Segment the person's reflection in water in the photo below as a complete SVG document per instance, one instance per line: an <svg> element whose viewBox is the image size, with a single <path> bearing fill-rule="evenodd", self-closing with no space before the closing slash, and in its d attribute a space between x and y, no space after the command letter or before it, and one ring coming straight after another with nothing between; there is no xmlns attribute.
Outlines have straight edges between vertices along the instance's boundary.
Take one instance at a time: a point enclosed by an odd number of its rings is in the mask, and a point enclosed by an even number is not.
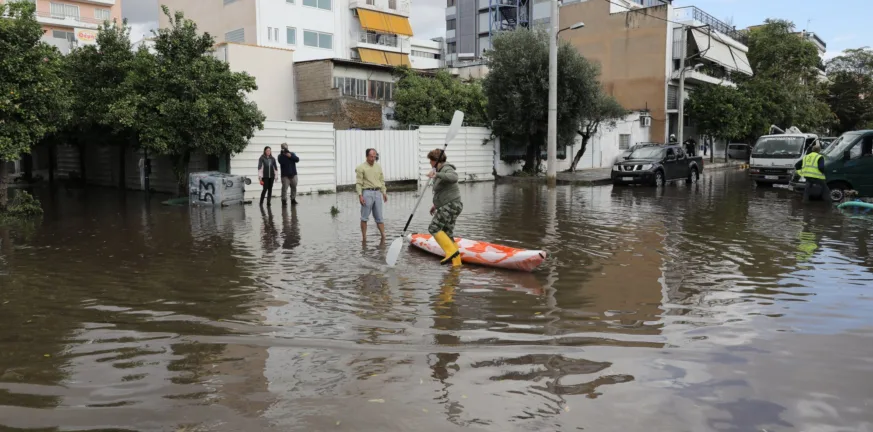
<svg viewBox="0 0 873 432"><path fill-rule="evenodd" d="M446 273L440 285L440 290L434 303L434 317L435 341L437 346L457 346L461 342L458 336L449 334L449 331L460 329L459 311L456 302L456 291L460 283L460 268L455 267ZM460 369L457 362L460 357L459 353L445 353L437 352L428 355L428 362L436 361L431 364L432 376L435 380L439 381L443 388L437 400L446 406L446 413L450 422L463 425L461 418L463 411L463 405L457 399L463 395L451 395L448 390L452 385L449 381L454 372Z"/></svg>
<svg viewBox="0 0 873 432"><path fill-rule="evenodd" d="M271 209L268 207L265 212L265 208L260 208L263 222L261 239L264 250L268 252L272 252L278 249L279 245L278 237L278 233L275 226Z"/></svg>
<svg viewBox="0 0 873 432"><path fill-rule="evenodd" d="M292 250L300 245L300 232L297 215L296 207L291 207L290 211L287 207L283 207L282 211L283 229L283 239L282 248L286 250Z"/></svg>

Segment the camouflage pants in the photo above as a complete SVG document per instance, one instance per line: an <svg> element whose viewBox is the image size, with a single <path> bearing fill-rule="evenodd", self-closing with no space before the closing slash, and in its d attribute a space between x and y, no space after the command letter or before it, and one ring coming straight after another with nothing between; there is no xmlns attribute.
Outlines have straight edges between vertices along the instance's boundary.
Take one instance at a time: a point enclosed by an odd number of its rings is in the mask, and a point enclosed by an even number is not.
<svg viewBox="0 0 873 432"><path fill-rule="evenodd" d="M435 235L437 232L441 231L445 232L448 237L453 238L453 233L456 221L463 209L463 205L461 201L453 201L437 209L429 226L428 230L431 235Z"/></svg>

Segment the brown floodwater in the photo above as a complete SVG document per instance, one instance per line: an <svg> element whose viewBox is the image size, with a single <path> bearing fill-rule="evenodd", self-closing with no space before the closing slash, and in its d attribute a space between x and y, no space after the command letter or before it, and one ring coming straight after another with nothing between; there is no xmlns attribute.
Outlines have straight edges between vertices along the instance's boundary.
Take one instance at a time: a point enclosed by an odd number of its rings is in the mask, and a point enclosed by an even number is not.
<svg viewBox="0 0 873 432"><path fill-rule="evenodd" d="M660 189L476 184L462 186L465 208L456 230L460 236L516 246L547 249L552 257L532 274L468 266L456 271L438 265L438 258L406 248L396 269L385 268L385 252L372 227L369 243L360 242L358 205L353 194L301 197L299 207L283 210L276 199L270 213L252 206L218 209L161 206L159 196L146 205L141 194L104 189L36 189L47 213L36 230L0 229L0 430L241 431L873 431L873 220L849 217L818 203L804 208L797 196L780 189L753 189L740 171L709 173L700 183ZM416 198L413 193L394 193L386 209L388 230L396 236ZM427 229L427 207L423 204L412 224L415 231Z"/></svg>

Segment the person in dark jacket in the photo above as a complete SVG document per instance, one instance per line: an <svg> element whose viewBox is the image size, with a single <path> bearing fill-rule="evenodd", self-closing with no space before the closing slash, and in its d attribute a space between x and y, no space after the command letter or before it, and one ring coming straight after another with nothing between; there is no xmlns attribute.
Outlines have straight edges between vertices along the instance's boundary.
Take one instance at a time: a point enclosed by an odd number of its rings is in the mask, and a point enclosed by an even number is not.
<svg viewBox="0 0 873 432"><path fill-rule="evenodd" d="M282 192L281 198L283 207L287 205L288 189L290 189L290 200L292 205L297 205L296 196L297 185L298 183L296 163L299 163L299 157L294 153L289 151L287 143L283 143L281 147L281 153L278 160L281 170Z"/></svg>
<svg viewBox="0 0 873 432"><path fill-rule="evenodd" d="M263 188L260 199L260 205L263 207L265 196L269 207L272 194L272 189L274 181L279 175L279 168L276 160L271 153L271 148L268 146L264 148L264 152L258 162L258 176Z"/></svg>
<svg viewBox="0 0 873 432"><path fill-rule="evenodd" d="M816 142L810 150L808 154L795 164L795 169L798 170L798 174L806 179L806 185L803 197L803 202L808 202L813 193L819 194L812 189L821 190L820 195L823 200L830 200L830 191L826 181L825 170L825 158L820 154L821 148Z"/></svg>
<svg viewBox="0 0 873 432"><path fill-rule="evenodd" d="M434 179L433 188L433 205L429 213L434 216L428 229L430 233L445 252L445 257L440 264L446 264L450 263L455 267L461 266L462 262L458 246L453 239L454 229L457 219L463 209L460 191L458 185L458 176L454 165L446 163L446 155L442 149L436 149L428 153L428 158L433 169L427 176Z"/></svg>

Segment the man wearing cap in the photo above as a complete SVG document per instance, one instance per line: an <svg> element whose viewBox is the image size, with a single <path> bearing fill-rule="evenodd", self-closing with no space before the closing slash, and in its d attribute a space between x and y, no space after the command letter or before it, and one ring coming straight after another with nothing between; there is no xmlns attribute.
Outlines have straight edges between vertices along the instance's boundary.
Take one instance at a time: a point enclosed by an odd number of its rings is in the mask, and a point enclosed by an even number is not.
<svg viewBox="0 0 873 432"><path fill-rule="evenodd" d="M282 193L281 198L283 207L287 205L288 190L290 189L290 199L292 205L297 205L296 197L296 193L298 181L296 163L299 163L299 157L294 153L289 151L287 143L281 144L281 151L277 161L281 168Z"/></svg>
<svg viewBox="0 0 873 432"><path fill-rule="evenodd" d="M367 226L371 212L381 234L382 241L385 239L385 234L383 216L383 202L387 202L387 191L381 166L376 162L377 158L377 151L371 148L366 150L366 161L355 168L356 176L356 189L361 205L361 224L362 240L366 242Z"/></svg>

